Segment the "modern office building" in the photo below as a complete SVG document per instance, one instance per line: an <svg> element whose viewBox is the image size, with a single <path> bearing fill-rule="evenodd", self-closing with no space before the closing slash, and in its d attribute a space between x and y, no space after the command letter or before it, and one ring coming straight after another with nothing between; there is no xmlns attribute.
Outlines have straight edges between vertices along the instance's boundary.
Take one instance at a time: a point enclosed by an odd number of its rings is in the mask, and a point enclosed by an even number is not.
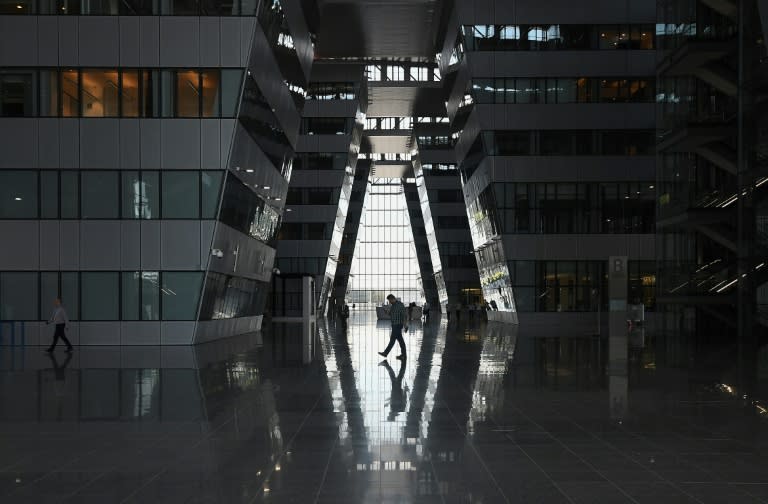
<svg viewBox="0 0 768 504"><path fill-rule="evenodd" d="M594 325L594 313L607 304L606 268L608 256L629 256L632 298L653 308L654 259L655 131L656 6L653 1L598 3L592 8L574 8L573 2L495 1L486 3L455 2L440 55L441 74L450 85L448 108L484 297L492 306L491 317L501 320L558 321Z"/></svg>
<svg viewBox="0 0 768 504"><path fill-rule="evenodd" d="M435 275L441 308L445 311L454 311L458 308L481 303L481 294L476 260L474 256L466 209L454 151L450 140L450 126L447 116L435 117L420 117L416 119L415 133L419 155L413 165L419 190L420 200L424 215L429 217L427 235L435 269Z"/></svg>
<svg viewBox="0 0 768 504"><path fill-rule="evenodd" d="M313 69L305 106L290 186L286 202L286 214L278 236L277 267L281 274L310 275L315 277L317 306L323 311L332 295L332 288L339 262L339 257L358 160L367 106L366 79L361 65L315 64ZM275 299L282 299L282 293L274 292Z"/></svg>
<svg viewBox="0 0 768 504"><path fill-rule="evenodd" d="M0 129L0 182L2 251L0 255L0 319L25 322L25 341L37 345L40 319L46 321L53 298L62 296L71 314L73 340L80 344L187 344L259 329L272 274L276 242L293 165L313 55L314 35L310 35L301 3L276 1L247 4L178 4L5 2L0 22Z"/></svg>
<svg viewBox="0 0 768 504"><path fill-rule="evenodd" d="M755 503L768 501L768 152L766 145L768 0L85 0L0 0L0 503L422 504L571 503ZM386 305L390 292L408 305L401 328ZM73 348L47 344L67 327ZM70 319L55 311L55 328L46 325L59 297ZM432 307L426 318L412 304Z"/></svg>
<svg viewBox="0 0 768 504"><path fill-rule="evenodd" d="M344 303L380 304L386 290L401 290L410 300L447 308L485 304L493 321L592 327L608 307L608 256L628 256L628 302L670 315L662 323L676 327L699 316L686 307L708 298L700 316L733 322L733 307L748 307L741 329L761 320L762 194L760 111L747 105L759 100L761 42L742 42L763 33L759 14L740 31L733 5L643 1L574 10L569 2L421 2L409 7L379 2L273 1L245 5L8 3L2 16L0 67L2 73L0 223L6 246L0 250L0 313L3 320L23 322L26 340L35 344L52 297L65 298L78 344L191 343L259 330L265 309L283 310L300 298L272 283L273 275L315 277L315 305L321 312ZM344 37L344 11L361 25L352 45ZM752 86L739 102L739 77Z"/></svg>

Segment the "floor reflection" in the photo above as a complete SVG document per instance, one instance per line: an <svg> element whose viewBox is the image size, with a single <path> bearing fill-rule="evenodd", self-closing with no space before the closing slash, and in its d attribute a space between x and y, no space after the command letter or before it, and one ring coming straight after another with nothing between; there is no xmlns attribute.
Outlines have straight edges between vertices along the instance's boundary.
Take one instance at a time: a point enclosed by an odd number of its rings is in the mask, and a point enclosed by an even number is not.
<svg viewBox="0 0 768 504"><path fill-rule="evenodd" d="M417 503L574 502L768 502L768 463L764 454L768 429L768 352L709 340L664 337L639 328L614 337L539 337L524 327L440 319L417 325L407 334L408 360L383 359L376 353L387 344L390 328L370 313L356 311L345 327L321 320L317 325L277 324L264 333L196 347L84 348L72 354L47 355L37 349L0 347L0 502L133 502Z"/></svg>

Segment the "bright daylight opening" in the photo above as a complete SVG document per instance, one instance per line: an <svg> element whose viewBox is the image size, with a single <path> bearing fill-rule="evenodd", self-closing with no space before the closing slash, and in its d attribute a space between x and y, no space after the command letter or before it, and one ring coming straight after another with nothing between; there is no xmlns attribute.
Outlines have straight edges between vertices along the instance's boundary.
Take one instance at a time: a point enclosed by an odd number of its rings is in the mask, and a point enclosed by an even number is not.
<svg viewBox="0 0 768 504"><path fill-rule="evenodd" d="M366 307L373 307L384 303L388 294L393 294L406 304L413 302L422 305L424 297L421 278L410 220L403 186L400 179L372 178L368 182L359 231L352 262L350 279L347 295L347 302Z"/></svg>

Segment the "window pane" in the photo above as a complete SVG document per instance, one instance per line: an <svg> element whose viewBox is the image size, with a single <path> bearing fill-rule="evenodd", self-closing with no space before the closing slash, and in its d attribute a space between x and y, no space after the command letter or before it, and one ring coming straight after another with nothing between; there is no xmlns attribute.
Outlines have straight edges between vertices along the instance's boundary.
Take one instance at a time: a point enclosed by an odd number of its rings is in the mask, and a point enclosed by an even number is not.
<svg viewBox="0 0 768 504"><path fill-rule="evenodd" d="M202 218L215 219L217 213L220 197L220 192L223 175L223 171L205 171L201 173L202 181Z"/></svg>
<svg viewBox="0 0 768 504"><path fill-rule="evenodd" d="M78 172L74 171L60 171L61 185L61 219L75 219L79 217L79 183Z"/></svg>
<svg viewBox="0 0 768 504"><path fill-rule="evenodd" d="M202 102L202 117L220 117L220 79L218 70L202 71L202 89L203 93Z"/></svg>
<svg viewBox="0 0 768 504"><path fill-rule="evenodd" d="M222 93L221 98L222 106L221 117L235 117L237 112L241 87L242 75L242 71L238 69L223 69L221 75L221 87Z"/></svg>
<svg viewBox="0 0 768 504"><path fill-rule="evenodd" d="M118 273L114 272L81 272L82 290L81 289L82 300L82 320L119 320L118 288L119 282Z"/></svg>
<svg viewBox="0 0 768 504"><path fill-rule="evenodd" d="M83 70L81 76L82 84L83 117L114 117L118 116L118 74L116 70Z"/></svg>
<svg viewBox="0 0 768 504"><path fill-rule="evenodd" d="M515 300L515 305L518 312L531 312L535 311L535 298L536 300L535 292L535 288L531 287L517 287L513 289Z"/></svg>
<svg viewBox="0 0 768 504"><path fill-rule="evenodd" d="M160 117L160 78L157 70L142 70L141 89L141 94L140 98L141 102L140 112L142 117ZM172 95L168 95L168 103L172 103ZM170 83L170 74L167 79ZM170 114L164 116L169 118Z"/></svg>
<svg viewBox="0 0 768 504"><path fill-rule="evenodd" d="M86 2L82 2L81 14L94 15L118 15L120 10L120 4L122 0L89 0Z"/></svg>
<svg viewBox="0 0 768 504"><path fill-rule="evenodd" d="M192 70L180 70L176 72L176 117L200 117L200 73Z"/></svg>
<svg viewBox="0 0 768 504"><path fill-rule="evenodd" d="M0 274L0 319L11 321L17 320L22 321L38 320L38 272L8 272Z"/></svg>
<svg viewBox="0 0 768 504"><path fill-rule="evenodd" d="M122 305L121 320L139 320L139 304L140 300L139 293L139 272L123 272L121 289L122 295Z"/></svg>
<svg viewBox="0 0 768 504"><path fill-rule="evenodd" d="M118 187L118 172L114 171L82 171L81 176L82 197L81 199L82 207L82 219L97 218L115 219L119 218L118 207L119 198Z"/></svg>
<svg viewBox="0 0 768 504"><path fill-rule="evenodd" d="M61 282L60 297L63 305L64 305L70 320L79 320L79 277L77 272L61 272Z"/></svg>
<svg viewBox="0 0 768 504"><path fill-rule="evenodd" d="M159 272L141 272L141 320L160 320L160 297Z"/></svg>
<svg viewBox="0 0 768 504"><path fill-rule="evenodd" d="M475 79L472 84L472 93L477 104L482 104L493 103L494 97L494 79Z"/></svg>
<svg viewBox="0 0 768 504"><path fill-rule="evenodd" d="M175 76L173 71L167 70L163 70L160 74L161 82L160 87L154 95L154 100L160 101L162 105L161 116L164 117L174 117L174 114L175 100L176 102L174 80Z"/></svg>
<svg viewBox="0 0 768 504"><path fill-rule="evenodd" d="M139 70L123 70L121 78L122 82L121 96L122 104L122 109L121 113L122 117L138 117L139 113Z"/></svg>
<svg viewBox="0 0 768 504"><path fill-rule="evenodd" d="M78 70L63 70L60 75L61 81L61 115L64 117L77 117L79 114L79 107L80 103L78 87Z"/></svg>
<svg viewBox="0 0 768 504"><path fill-rule="evenodd" d="M650 80L634 80L629 83L628 93L629 92L628 100L632 102L653 102L655 97L654 82Z"/></svg>
<svg viewBox="0 0 768 504"><path fill-rule="evenodd" d="M601 102L614 102L623 101L621 98L620 85L620 81L616 79L607 80L603 78L600 82L600 87L599 89L600 93L599 97Z"/></svg>
<svg viewBox="0 0 768 504"><path fill-rule="evenodd" d="M242 5L241 10L243 16L254 16L257 12L257 8L259 4L258 0L241 0Z"/></svg>
<svg viewBox="0 0 768 504"><path fill-rule="evenodd" d="M540 153L543 155L568 155L572 153L572 137L569 131L543 130L540 134Z"/></svg>
<svg viewBox="0 0 768 504"><path fill-rule="evenodd" d="M59 276L58 272L40 272L40 304L40 320L48 320L52 313L53 309L53 302L59 295Z"/></svg>
<svg viewBox="0 0 768 504"><path fill-rule="evenodd" d="M578 103L588 103L593 101L592 85L595 80L586 78L580 78L577 82L577 87Z"/></svg>
<svg viewBox="0 0 768 504"><path fill-rule="evenodd" d="M557 103L576 103L578 100L578 79L570 78L559 78L557 81Z"/></svg>
<svg viewBox="0 0 768 504"><path fill-rule="evenodd" d="M0 218L8 219L27 218L36 218L38 213L37 192L37 171L13 171L0 171Z"/></svg>
<svg viewBox="0 0 768 504"><path fill-rule="evenodd" d="M58 179L58 171L42 171L40 175L40 198L41 218L46 219L58 219L59 198Z"/></svg>
<svg viewBox="0 0 768 504"><path fill-rule="evenodd" d="M122 0L120 3L120 15L159 15L159 9L153 8L154 0Z"/></svg>
<svg viewBox="0 0 768 504"><path fill-rule="evenodd" d="M529 131L497 131L493 137L494 145L491 150L492 155L508 156L521 155L530 155L531 151L531 135Z"/></svg>
<svg viewBox="0 0 768 504"><path fill-rule="evenodd" d="M162 0L163 9L162 10L162 14L171 15L182 15L193 16L198 15L198 4L197 0Z"/></svg>
<svg viewBox="0 0 768 504"><path fill-rule="evenodd" d="M39 76L40 100L40 108L39 112L42 117L58 116L59 113L58 108L58 73L54 70L41 70Z"/></svg>
<svg viewBox="0 0 768 504"><path fill-rule="evenodd" d="M25 14L33 14L33 4L32 0L0 0L0 15Z"/></svg>
<svg viewBox="0 0 768 504"><path fill-rule="evenodd" d="M640 25L640 49L653 49L654 47L655 25Z"/></svg>
<svg viewBox="0 0 768 504"><path fill-rule="evenodd" d="M142 202L141 211L141 218L146 219L156 219L160 218L160 177L158 171L143 171L141 174L141 198Z"/></svg>
<svg viewBox="0 0 768 504"><path fill-rule="evenodd" d="M0 74L0 117L29 117L34 115L33 106L33 71L16 71L10 72L2 71Z"/></svg>
<svg viewBox="0 0 768 504"><path fill-rule="evenodd" d="M163 296L162 300L163 320L196 320L199 299L202 282L202 272L163 272L162 277L163 286L162 291Z"/></svg>
<svg viewBox="0 0 768 504"><path fill-rule="evenodd" d="M122 171L122 218L129 219L146 219L159 218L159 196L158 171L152 171L140 172L132 171Z"/></svg>
<svg viewBox="0 0 768 504"><path fill-rule="evenodd" d="M124 219L137 219L141 218L142 199L141 198L141 188L138 171L121 171L121 187L122 191L121 206L121 217Z"/></svg>
<svg viewBox="0 0 768 504"><path fill-rule="evenodd" d="M199 218L199 173L192 171L183 171L175 172L167 171L162 174L162 210L163 218Z"/></svg>
<svg viewBox="0 0 768 504"><path fill-rule="evenodd" d="M537 84L536 79L518 78L516 81L516 87L517 91L516 96L517 103L537 103Z"/></svg>
<svg viewBox="0 0 768 504"><path fill-rule="evenodd" d="M618 49L620 45L620 36L619 27L612 25L606 25L601 27L600 34L600 42L599 49Z"/></svg>

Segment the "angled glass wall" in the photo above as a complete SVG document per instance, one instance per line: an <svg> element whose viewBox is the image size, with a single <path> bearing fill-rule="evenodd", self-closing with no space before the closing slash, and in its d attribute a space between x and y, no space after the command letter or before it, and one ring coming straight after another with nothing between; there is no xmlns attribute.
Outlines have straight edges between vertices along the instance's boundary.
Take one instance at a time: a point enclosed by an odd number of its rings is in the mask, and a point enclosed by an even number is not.
<svg viewBox="0 0 768 504"><path fill-rule="evenodd" d="M361 222L351 268L350 282L346 297L349 302L364 306L375 306L383 303L390 292L406 303L414 302L423 304L423 289L412 229L401 179L369 178Z"/></svg>

